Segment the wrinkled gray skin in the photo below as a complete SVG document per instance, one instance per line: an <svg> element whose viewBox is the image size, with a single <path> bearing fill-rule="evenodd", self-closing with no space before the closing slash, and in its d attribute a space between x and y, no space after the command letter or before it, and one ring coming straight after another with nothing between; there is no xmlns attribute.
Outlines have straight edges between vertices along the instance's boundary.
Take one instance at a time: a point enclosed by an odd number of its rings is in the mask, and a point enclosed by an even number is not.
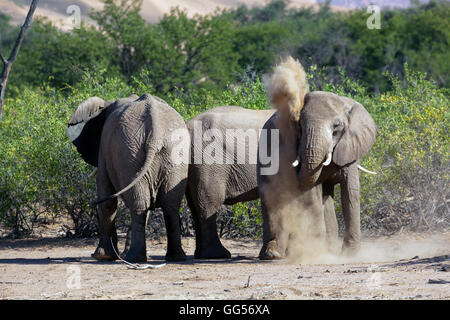
<svg viewBox="0 0 450 320"><path fill-rule="evenodd" d="M87 123L78 139L73 142L84 159L89 163L98 167L97 188L99 203L99 244L92 256L98 260L114 260L118 258L112 247L111 240L117 253L117 236L115 224L115 217L117 205L117 196L120 192L125 205L131 211L131 242L122 255L125 260L132 262L143 262L147 260L145 236L145 229L148 211L157 208L162 208L168 237L166 260L171 261L185 260L185 254L181 245L179 208L185 191L188 167L187 163L175 165L170 156L175 143L171 141L171 130L186 128L183 119L176 111L159 98L146 94L139 97L135 95L128 98L105 102L105 107L99 115ZM95 120L99 123L91 125Z"/></svg>
<svg viewBox="0 0 450 320"><path fill-rule="evenodd" d="M245 131L249 129L254 129L256 142L259 138L259 131L267 120L275 112L271 110L253 110L230 106L224 106L209 110L195 117L186 124L191 136L191 161L189 166L188 183L186 193L186 197L193 216L196 234L196 243L195 258L213 259L230 258L230 253L221 243L217 233L216 222L217 211L223 204L230 205L240 202L255 200L259 197L258 192L256 174L256 161L251 165L246 157L245 164L238 164L236 160L231 164L217 164L195 163L195 148L198 152L212 142L195 143L194 126L195 121L201 124L203 133L208 129L216 129L224 135L227 129L241 129ZM245 154L256 156L258 148L258 143L247 143L245 145ZM226 138L219 146L226 155ZM227 159L233 159L236 155L228 150Z"/></svg>
<svg viewBox="0 0 450 320"><path fill-rule="evenodd" d="M351 99L326 92L311 92L305 96L305 103L300 116L300 123L290 123L290 130L281 131L280 146L280 171L274 176L264 176L260 174L261 166L258 162L258 184L262 204L263 224L263 246L260 252L260 259L270 260L284 258L289 251L289 247L295 239L282 227L285 214L279 215L280 203L288 203L295 200L299 213L308 215L312 233L309 236L327 240L330 246L338 240L338 227L333 202L334 186L339 183L341 188L341 197L345 228L342 250L343 254L353 254L360 248L360 192L358 162L367 153L374 142L377 134L377 128L372 118L362 105ZM265 123L265 129L280 128L279 117L277 113ZM327 166L322 166L330 150L332 154L332 162ZM291 165L298 156L300 160L299 166L295 168ZM277 190L276 196L273 190Z"/></svg>

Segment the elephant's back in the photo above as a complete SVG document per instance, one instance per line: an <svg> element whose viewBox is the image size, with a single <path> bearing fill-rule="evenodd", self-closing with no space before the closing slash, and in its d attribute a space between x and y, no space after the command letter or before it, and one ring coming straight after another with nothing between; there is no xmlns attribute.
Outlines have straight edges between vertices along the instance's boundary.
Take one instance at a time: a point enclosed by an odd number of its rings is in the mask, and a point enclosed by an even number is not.
<svg viewBox="0 0 450 320"><path fill-rule="evenodd" d="M260 110L248 109L237 106L221 106L206 111L198 115L188 122L187 126L189 130L193 130L195 122L200 123L204 129L248 129L261 129L267 120L276 111L272 110Z"/></svg>
<svg viewBox="0 0 450 320"><path fill-rule="evenodd" d="M171 131L178 128L185 128L184 121L177 111L160 98L149 94L144 94L136 99L118 99L113 110L105 123L104 130L111 133L114 132L117 137L120 135L124 138L131 137L145 136L153 131L153 127L156 126L165 130Z"/></svg>

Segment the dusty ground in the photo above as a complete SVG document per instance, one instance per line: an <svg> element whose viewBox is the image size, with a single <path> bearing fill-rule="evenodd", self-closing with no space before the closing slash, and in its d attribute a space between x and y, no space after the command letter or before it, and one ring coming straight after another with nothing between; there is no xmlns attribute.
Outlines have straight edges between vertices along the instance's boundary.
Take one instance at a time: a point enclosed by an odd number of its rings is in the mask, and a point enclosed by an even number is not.
<svg viewBox="0 0 450 320"><path fill-rule="evenodd" d="M73 240L65 239L17 240L0 240L0 299L7 299L450 299L450 234L436 235L407 235L364 241L361 255L347 261L339 257L323 257L323 264L302 264L292 261L263 262L256 258L260 248L260 242L251 240L223 240L224 244L232 253L232 260L192 260L195 247L195 238L183 239L183 245L189 259L183 263L171 263L157 269L136 270L128 268L123 262L101 263L93 260L90 256L96 245L96 239ZM148 241L148 250L150 257L149 263L158 264L164 263L165 242ZM125 245L122 237L119 246Z"/></svg>

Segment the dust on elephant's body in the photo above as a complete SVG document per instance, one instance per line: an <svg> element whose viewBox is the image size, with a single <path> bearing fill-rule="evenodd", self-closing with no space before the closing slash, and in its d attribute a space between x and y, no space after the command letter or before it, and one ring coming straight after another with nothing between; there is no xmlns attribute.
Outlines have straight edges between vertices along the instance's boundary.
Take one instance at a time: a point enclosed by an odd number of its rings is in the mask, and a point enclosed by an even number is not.
<svg viewBox="0 0 450 320"><path fill-rule="evenodd" d="M132 215L131 234L131 243L124 253L125 259L133 262L146 261L145 227L148 211L159 207L163 210L168 237L167 260L182 260L186 258L181 246L179 208L186 188L188 165L187 161L176 162L171 156L177 142L173 140L173 131L181 129L189 149L189 136L184 121L176 111L159 98L144 93L140 98L134 95L128 98L105 102L98 98L91 98L82 103L73 114L69 122L68 134L85 161L98 167L97 188L99 203L99 245L93 256L100 260L110 260L117 259L117 236L114 222L117 203L117 196L121 196Z"/></svg>
<svg viewBox="0 0 450 320"><path fill-rule="evenodd" d="M217 212L223 204L230 205L240 202L255 200L258 196L256 173L256 157L257 159L259 133L267 119L273 114L274 110L253 110L230 106L222 106L207 111L190 120L187 125L191 138L191 156L189 168L188 183L186 194L189 206L193 215L196 233L196 243L195 258L230 258L230 252L223 247L217 234L216 219ZM208 163L208 154L204 152L214 143L218 143L216 147L222 154L223 163ZM211 138L201 134L214 132L222 136L222 140L218 139L211 142ZM243 162L238 160L241 151L245 158ZM232 149L226 145L236 145Z"/></svg>
<svg viewBox="0 0 450 320"><path fill-rule="evenodd" d="M333 200L335 183L341 185L341 199L345 225L345 231L342 249L344 253L355 253L360 247L360 236L359 161L369 150L375 141L377 130L375 123L364 107L352 99L327 92L318 91L309 93L305 73L300 63L289 57L277 67L268 83L269 98L278 111L267 122L264 127L269 130L278 129L281 136L279 140L280 169L275 175L262 175L261 171L264 165L258 161L258 185L262 204L263 224L263 246L260 252L260 259L282 259L298 241L298 234L303 234L303 241L314 241L323 247L328 239L328 247L337 243L337 225ZM294 215L296 219L290 219Z"/></svg>

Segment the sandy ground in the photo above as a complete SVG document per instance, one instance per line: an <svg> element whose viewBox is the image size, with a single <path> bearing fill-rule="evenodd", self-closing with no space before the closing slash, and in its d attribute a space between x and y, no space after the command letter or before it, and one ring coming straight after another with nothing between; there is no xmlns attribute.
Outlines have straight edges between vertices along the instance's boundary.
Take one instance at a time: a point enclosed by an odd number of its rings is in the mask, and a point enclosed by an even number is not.
<svg viewBox="0 0 450 320"><path fill-rule="evenodd" d="M95 261L90 256L96 246L97 239L72 240L61 238L33 240L0 240L0 299L7 299L450 299L450 233L437 235L406 235L364 241L360 255L350 260L339 257L323 257L323 262L315 264L302 264L296 261L261 261L256 258L262 243L252 240L223 240L224 245L232 252L232 260L194 260L195 238L183 239L183 245L189 259L182 263L169 263L160 268L140 270L132 269L122 262L103 263ZM164 264L165 241L148 241L149 264ZM119 246L125 245L122 237Z"/></svg>

